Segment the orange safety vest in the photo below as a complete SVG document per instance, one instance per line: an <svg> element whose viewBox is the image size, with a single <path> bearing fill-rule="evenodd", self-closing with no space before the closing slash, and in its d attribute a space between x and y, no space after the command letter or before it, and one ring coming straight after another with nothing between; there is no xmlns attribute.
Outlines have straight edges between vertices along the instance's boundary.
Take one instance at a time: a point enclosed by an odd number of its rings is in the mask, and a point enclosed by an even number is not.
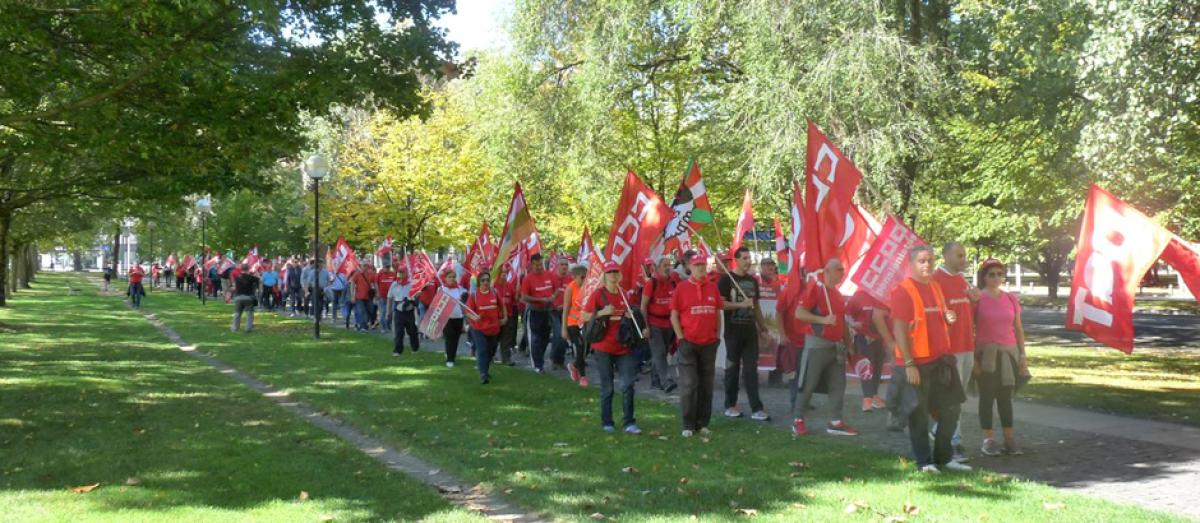
<svg viewBox="0 0 1200 523"><path fill-rule="evenodd" d="M582 296L581 286L577 284L574 279L568 284L568 288L571 292L572 298L567 311L567 326L582 326L581 316L581 312L583 305L584 296Z"/></svg>
<svg viewBox="0 0 1200 523"><path fill-rule="evenodd" d="M929 331L924 302L914 282L910 277L898 284L900 288L906 291L913 303L914 321L910 329L911 344L910 348L913 359L925 359L933 356L929 340ZM934 295L939 314L944 318L947 309L943 293L936 282L930 280L929 285ZM903 360L903 356L898 344L894 349L896 360ZM949 346L948 328L943 330L943 335L946 339L945 346Z"/></svg>

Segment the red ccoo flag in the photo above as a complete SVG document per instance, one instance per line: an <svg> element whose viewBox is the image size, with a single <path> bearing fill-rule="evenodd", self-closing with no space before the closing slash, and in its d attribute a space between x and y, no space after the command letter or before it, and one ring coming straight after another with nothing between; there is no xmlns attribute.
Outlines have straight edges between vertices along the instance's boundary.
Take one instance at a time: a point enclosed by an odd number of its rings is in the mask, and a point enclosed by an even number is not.
<svg viewBox="0 0 1200 523"><path fill-rule="evenodd" d="M621 268L623 288L630 288L638 275L642 261L648 257L653 246L660 237L667 222L672 217L672 211L661 198L632 171L627 171L622 194L617 206L605 251L605 259L617 263Z"/></svg>

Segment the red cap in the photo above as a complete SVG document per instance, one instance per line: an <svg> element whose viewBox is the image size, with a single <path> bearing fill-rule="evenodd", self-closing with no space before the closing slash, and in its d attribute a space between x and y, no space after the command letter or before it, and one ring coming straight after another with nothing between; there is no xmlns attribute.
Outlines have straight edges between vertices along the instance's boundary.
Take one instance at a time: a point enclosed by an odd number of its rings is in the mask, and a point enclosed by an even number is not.
<svg viewBox="0 0 1200 523"><path fill-rule="evenodd" d="M620 272L620 266L616 263L612 261L608 261L603 264L602 269L602 273L616 272Z"/></svg>
<svg viewBox="0 0 1200 523"><path fill-rule="evenodd" d="M653 259L649 257L648 257L644 259L643 264L645 266L653 266L655 263Z"/></svg>
<svg viewBox="0 0 1200 523"><path fill-rule="evenodd" d="M686 262L688 265L701 264L707 264L707 258L699 253L695 253L688 257Z"/></svg>
<svg viewBox="0 0 1200 523"><path fill-rule="evenodd" d="M997 259L993 258L988 258L980 265L979 272L983 272L992 267L999 267L1003 269L1005 268L1005 264Z"/></svg>

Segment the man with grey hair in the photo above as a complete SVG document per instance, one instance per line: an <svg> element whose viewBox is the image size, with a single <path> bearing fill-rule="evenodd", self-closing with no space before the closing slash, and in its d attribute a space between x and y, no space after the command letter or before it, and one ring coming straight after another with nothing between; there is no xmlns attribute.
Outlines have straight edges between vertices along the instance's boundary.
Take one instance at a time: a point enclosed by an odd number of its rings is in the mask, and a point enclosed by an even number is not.
<svg viewBox="0 0 1200 523"><path fill-rule="evenodd" d="M233 297L232 301L234 305L234 315L231 330L236 333L240 328L242 313L247 312L247 319L245 332L250 333L253 328L254 309L257 304L257 298L259 283L259 278L251 272L249 264L243 263L240 267L240 273L234 281Z"/></svg>
<svg viewBox="0 0 1200 523"><path fill-rule="evenodd" d="M958 319L949 325L950 349L956 361L957 370L960 377L970 376L974 362L974 304L979 300L980 292L967 281L964 274L967 264L966 250L960 242L952 241L945 244L942 251L943 262L933 275L933 279L940 286L949 308ZM966 460L964 447L961 442L961 421L956 426L952 441L955 459L961 461Z"/></svg>

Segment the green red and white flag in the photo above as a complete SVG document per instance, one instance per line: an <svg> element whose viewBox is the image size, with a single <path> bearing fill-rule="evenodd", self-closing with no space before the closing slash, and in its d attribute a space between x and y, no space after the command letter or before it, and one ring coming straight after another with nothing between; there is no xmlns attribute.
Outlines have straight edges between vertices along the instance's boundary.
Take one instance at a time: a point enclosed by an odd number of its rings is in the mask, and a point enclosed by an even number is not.
<svg viewBox="0 0 1200 523"><path fill-rule="evenodd" d="M780 219L774 217L773 222L775 241L775 253L779 274L787 274L789 266L789 251L787 239L784 235Z"/></svg>
<svg viewBox="0 0 1200 523"><path fill-rule="evenodd" d="M752 196L751 191L747 189L744 196L742 207L731 243L730 249L730 253L734 253L742 246L743 238L748 232L753 233L755 226L755 221L752 208Z"/></svg>
<svg viewBox="0 0 1200 523"><path fill-rule="evenodd" d="M693 160L678 189L671 204L671 217L664 229L661 245L652 250L656 256L674 252L682 252L690 241L689 229L699 231L703 226L713 222L713 213L698 163Z"/></svg>
<svg viewBox="0 0 1200 523"><path fill-rule="evenodd" d="M507 263L518 253L519 247L523 244L530 255L540 252L541 248L536 225L530 213L523 191L518 181L515 186L514 192L507 215L505 226L499 245L496 259ZM499 263L493 267L492 278L497 278L499 271Z"/></svg>

